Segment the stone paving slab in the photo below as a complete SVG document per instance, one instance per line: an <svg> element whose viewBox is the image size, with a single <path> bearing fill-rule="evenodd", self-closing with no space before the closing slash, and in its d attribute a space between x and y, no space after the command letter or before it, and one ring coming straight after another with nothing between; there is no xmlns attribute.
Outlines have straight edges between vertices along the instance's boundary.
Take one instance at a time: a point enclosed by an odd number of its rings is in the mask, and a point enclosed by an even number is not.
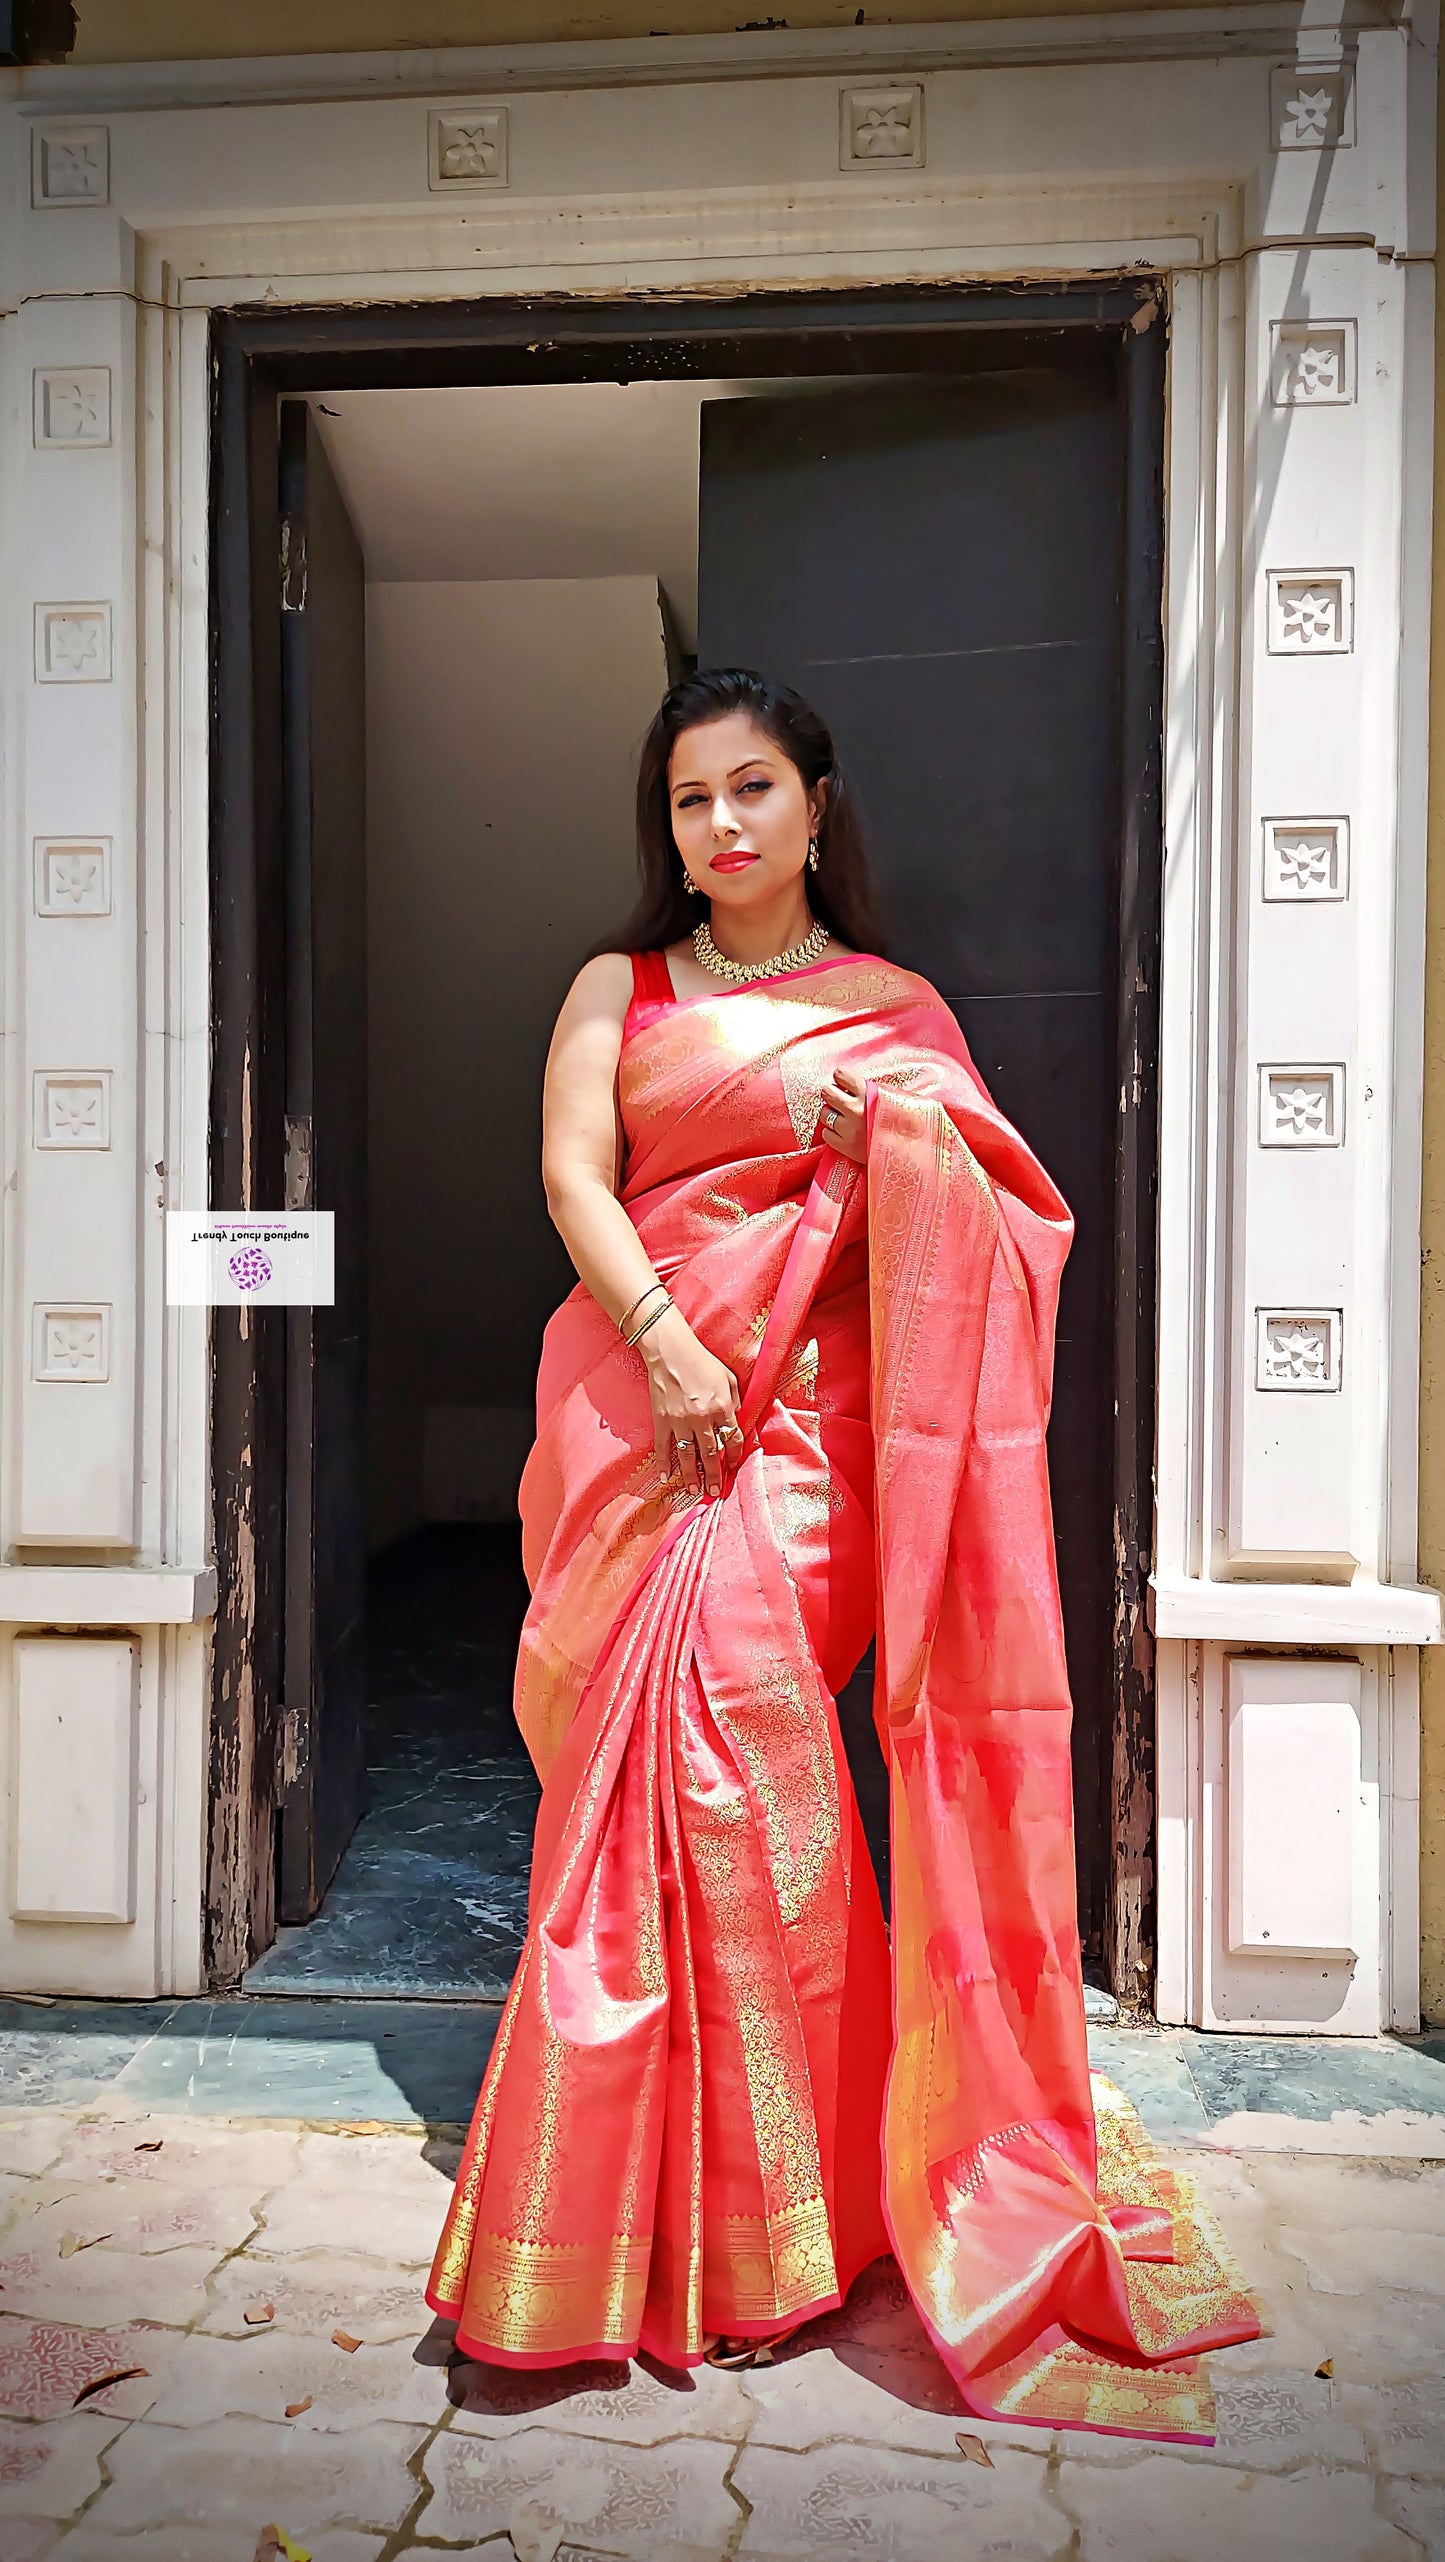
<svg viewBox="0 0 1445 2562"><path fill-rule="evenodd" d="M1387 2478L1380 2487L1379 2504L1382 2514L1410 2534L1429 2562L1439 2562L1439 2557L1445 2556L1445 2489L1435 2485Z"/></svg>
<svg viewBox="0 0 1445 2562"><path fill-rule="evenodd" d="M284 2259L269 2259L262 2269L249 2253L224 2262L207 2281L208 2303L199 2327L205 2332L245 2339L255 2334L245 2318L246 2308L262 2300L272 2304L274 2330L326 2336L339 2324L369 2345L398 2340L417 2342L433 2321L423 2299L416 2268L400 2270L348 2251L308 2249Z"/></svg>
<svg viewBox="0 0 1445 2562"><path fill-rule="evenodd" d="M755 2376L742 2377L706 2365L684 2373L592 2361L559 2371L519 2371L462 2360L452 2367L448 2384L455 2404L454 2435L497 2439L538 2427L568 2435L578 2434L643 2447L692 2434L737 2443L756 2420Z"/></svg>
<svg viewBox="0 0 1445 2562"><path fill-rule="evenodd" d="M114 2535L86 2525L72 2528L54 2549L62 2562L254 2562L259 2537L246 2529L233 2530L215 2526L167 2526L147 2531L138 2539L134 2534ZM386 2550L387 2539L343 2529L313 2532L308 2546L313 2562L377 2562ZM0 2562L12 2562L8 2550L0 2544ZM493 2546L491 2562L506 2562ZM267 2517L261 2525L282 2522Z"/></svg>
<svg viewBox="0 0 1445 2562"><path fill-rule="evenodd" d="M728 2442L690 2438L646 2448L564 2435L541 2426L489 2443L452 2431L435 2439L422 2466L433 2493L417 2530L428 2538L452 2543L506 2534L544 2549L546 2529L562 2528L565 2542L624 2557L626 2562L722 2562L736 2534L740 2512L725 2483L736 2452Z"/></svg>
<svg viewBox="0 0 1445 2562"><path fill-rule="evenodd" d="M302 2134L295 2176L267 2194L254 2250L265 2255L287 2255L319 2249L344 2249L358 2256L429 2270L451 2193L455 2158L435 2159L432 2146L398 2145L394 2136L346 2135L327 2130Z"/></svg>
<svg viewBox="0 0 1445 2562"><path fill-rule="evenodd" d="M0 2554L4 2554L6 2521L16 2518L67 2520L102 2489L101 2458L120 2434L125 2422L83 2410L70 2412L43 2428L17 2421L0 2422Z"/></svg>
<svg viewBox="0 0 1445 2562"><path fill-rule="evenodd" d="M153 2252L131 2252L104 2244L64 2259L52 2244L42 2251L0 2246L0 2297L8 2314L25 2314L43 2320L108 2330L143 2321L184 2328L200 2318L207 2308L207 2282L221 2258L216 2249L179 2247Z"/></svg>
<svg viewBox="0 0 1445 2562"><path fill-rule="evenodd" d="M171 2428L146 2420L131 2423L107 2454L111 2482L86 2515L86 2527L113 2535L135 2535L171 2523L253 2535L253 2546L265 2524L274 2520L304 2544L324 2530L343 2527L379 2535L397 2527L417 2503L419 2486L409 2463L425 2442L422 2428L377 2419L360 2433L309 2431L288 2424L234 2416L191 2429Z"/></svg>
<svg viewBox="0 0 1445 2562"><path fill-rule="evenodd" d="M985 2470L955 2452L950 2458L863 2446L832 2445L799 2454L748 2444L733 2478L750 2511L738 2552L745 2562L907 2562L944 2562L944 2556L1018 2556L1020 2562L1063 2562L1073 2542L1073 2525L1052 2497L1048 2459L1001 2448Z"/></svg>
<svg viewBox="0 0 1445 2562"><path fill-rule="evenodd" d="M147 2254L168 2253L183 2245L206 2251L213 2260L237 2249L257 2231L258 2217L252 2189L214 2181L206 2185L173 2182L159 2177L92 2180L49 2174L23 2185L23 2194L6 2198L0 2253L7 2262L17 2255L58 2255L67 2234L83 2243L86 2249Z"/></svg>
<svg viewBox="0 0 1445 2562"><path fill-rule="evenodd" d="M1197 2466L1184 2471L1167 2455L1145 2453L1132 2465L1108 2468L1065 2460L1057 2476L1057 2499L1079 2530L1076 2562L1419 2562L1406 2533L1379 2513L1371 2477L1363 2471L1316 2469L1281 2477Z"/></svg>
<svg viewBox="0 0 1445 2562"><path fill-rule="evenodd" d="M7 2173L34 2176L51 2167L61 2156L78 2120L48 2106L24 2113L0 2115L0 2169Z"/></svg>
<svg viewBox="0 0 1445 2562"><path fill-rule="evenodd" d="M1220 2414L1216 2448L1159 2448L1082 2432L1042 2432L968 2420L891 2262L867 2271L845 2306L811 2326L771 2367L680 2376L602 2363L540 2375L457 2363L421 2295L458 2148L419 2124L349 2132L334 2122L270 2124L171 2107L146 2114L117 2084L103 2105L11 2108L0 2134L0 2562L252 2562L262 2525L275 2518L321 2562L398 2562L428 2552L504 2562L970 2562L1440 2562L1445 2556L1445 2167L1418 2160L1326 2158L1223 2145L1211 2118L1176 2155L1215 2212L1273 2333L1211 2361ZM98 2375L133 2364L149 2371L73 2409L76 2393ZM62 2259L61 2230L112 2236ZM958 2434L984 2443L989 2464L970 2462ZM363 2343L352 2353L332 2343L337 2326Z"/></svg>
<svg viewBox="0 0 1445 2562"><path fill-rule="evenodd" d="M260 2331L240 2341L192 2333L168 2364L163 2383L150 2404L149 2417L176 2428L197 2429L232 2416L279 2422L290 2412L297 2430L334 2432L361 2429L386 2418L425 2429L434 2426L445 2407L444 2389L436 2370L416 2364L411 2345L404 2341L345 2350L328 2335L306 2340L291 2334Z"/></svg>
<svg viewBox="0 0 1445 2562"><path fill-rule="evenodd" d="M13 2166L48 2170L50 2184L131 2182L212 2189L221 2181L229 2189L257 2196L295 2176L300 2165L300 2131L147 2113L120 2125L104 2119L72 2122L51 2162Z"/></svg>

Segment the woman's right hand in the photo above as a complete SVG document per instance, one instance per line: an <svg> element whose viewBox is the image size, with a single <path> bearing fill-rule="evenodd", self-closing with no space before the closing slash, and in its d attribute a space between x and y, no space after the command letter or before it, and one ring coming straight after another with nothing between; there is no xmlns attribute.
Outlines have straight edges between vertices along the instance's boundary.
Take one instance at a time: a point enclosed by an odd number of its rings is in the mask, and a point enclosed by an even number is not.
<svg viewBox="0 0 1445 2562"><path fill-rule="evenodd" d="M671 1443L678 1444L678 1462L684 1485L716 1495L722 1491L724 1459L739 1449L737 1381L731 1371L705 1348L679 1311L673 1306L651 1327L638 1347L646 1362L657 1456L671 1469Z"/></svg>

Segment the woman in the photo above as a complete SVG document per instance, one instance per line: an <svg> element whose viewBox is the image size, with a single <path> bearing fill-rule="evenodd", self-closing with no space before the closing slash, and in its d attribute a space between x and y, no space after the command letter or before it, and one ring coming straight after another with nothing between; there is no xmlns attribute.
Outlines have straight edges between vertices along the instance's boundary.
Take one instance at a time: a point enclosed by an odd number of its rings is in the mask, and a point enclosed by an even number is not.
<svg viewBox="0 0 1445 2562"><path fill-rule="evenodd" d="M644 744L637 795L644 898L621 942L584 966L560 1011L544 1086L544 1171L550 1208L581 1279L547 1328L521 1505L530 1602L519 1654L516 1713L542 1779L526 1943L489 2064L427 2294L469 2356L527 2366L646 2351L670 2364L746 2359L842 2298L859 2270L891 2247L931 2335L973 2410L1165 2435L1208 2436L1208 2399L1192 2355L1259 2327L1126 2111L1111 2106L1102 2192L1085 2044L1071 1829L1069 1717L1045 1458L1055 1298L1072 1222L1058 1191L982 1090L952 1016L926 981L881 959L860 835L825 724L796 696L745 671L693 676L668 694ZM892 1797L892 1952L862 1835L833 1701L876 1630L878 1722Z"/></svg>

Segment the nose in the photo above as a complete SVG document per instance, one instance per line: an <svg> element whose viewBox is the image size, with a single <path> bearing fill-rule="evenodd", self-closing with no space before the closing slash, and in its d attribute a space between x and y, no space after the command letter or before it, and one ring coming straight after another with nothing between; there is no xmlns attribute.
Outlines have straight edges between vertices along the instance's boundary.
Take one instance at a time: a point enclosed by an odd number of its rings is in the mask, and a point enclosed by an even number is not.
<svg viewBox="0 0 1445 2562"><path fill-rule="evenodd" d="M714 799L711 819L713 834L718 837L735 835L739 832L739 823L727 799L721 795Z"/></svg>

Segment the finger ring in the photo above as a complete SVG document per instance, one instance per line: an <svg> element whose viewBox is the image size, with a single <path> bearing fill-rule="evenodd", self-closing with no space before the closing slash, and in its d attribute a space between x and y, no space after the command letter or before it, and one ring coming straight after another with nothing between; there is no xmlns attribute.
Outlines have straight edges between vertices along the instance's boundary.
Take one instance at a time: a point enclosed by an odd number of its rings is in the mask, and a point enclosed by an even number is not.
<svg viewBox="0 0 1445 2562"><path fill-rule="evenodd" d="M693 1447L693 1436L674 1435L676 1445L679 1449Z"/></svg>
<svg viewBox="0 0 1445 2562"><path fill-rule="evenodd" d="M825 1111L823 1118L825 1126L832 1127L836 1126L838 1118L837 1110L830 1108Z"/></svg>

